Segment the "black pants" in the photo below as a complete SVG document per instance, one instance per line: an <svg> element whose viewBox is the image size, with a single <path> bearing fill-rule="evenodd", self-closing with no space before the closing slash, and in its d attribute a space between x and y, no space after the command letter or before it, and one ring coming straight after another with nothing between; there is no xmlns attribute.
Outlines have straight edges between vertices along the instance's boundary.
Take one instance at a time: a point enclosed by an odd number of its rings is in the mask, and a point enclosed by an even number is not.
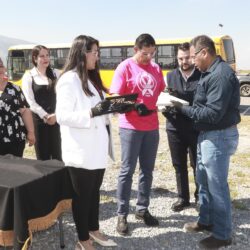
<svg viewBox="0 0 250 250"><path fill-rule="evenodd" d="M0 155L11 154L18 157L22 157L23 155L24 150L25 146L25 141L20 141L22 142L16 142L2 143L1 141L0 146Z"/></svg>
<svg viewBox="0 0 250 250"><path fill-rule="evenodd" d="M58 124L52 125L45 124L42 119L40 119L37 115L33 115L33 119L35 128L35 133L36 141L35 146L36 156L38 160L48 160L53 159L62 160L61 151L61 143L60 128Z"/></svg>
<svg viewBox="0 0 250 250"><path fill-rule="evenodd" d="M198 198L198 188L196 180L196 170L197 148L197 143L198 133L195 131L181 131L167 130L168 141L173 165L175 169L177 186L178 197L188 202L190 200L189 185L188 175L187 156L189 152L190 158L190 164L193 169L194 178L196 186L196 189L194 195L197 200Z"/></svg>
<svg viewBox="0 0 250 250"><path fill-rule="evenodd" d="M99 230L99 211L100 193L100 189L103 179L105 169L90 170L79 168L70 167L69 171L73 187L74 193L72 201L72 211L78 235L79 241L85 241L89 239L89 231L94 231Z"/></svg>

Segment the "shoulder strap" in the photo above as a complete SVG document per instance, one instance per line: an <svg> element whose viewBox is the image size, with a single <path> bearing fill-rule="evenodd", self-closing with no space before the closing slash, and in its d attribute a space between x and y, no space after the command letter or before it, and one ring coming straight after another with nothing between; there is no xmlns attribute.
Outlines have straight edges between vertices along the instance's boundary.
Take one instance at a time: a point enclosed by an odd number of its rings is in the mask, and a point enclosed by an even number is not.
<svg viewBox="0 0 250 250"><path fill-rule="evenodd" d="M33 75L31 74L31 70L29 73L31 77L32 81L31 86L34 93L34 87L35 81Z"/></svg>

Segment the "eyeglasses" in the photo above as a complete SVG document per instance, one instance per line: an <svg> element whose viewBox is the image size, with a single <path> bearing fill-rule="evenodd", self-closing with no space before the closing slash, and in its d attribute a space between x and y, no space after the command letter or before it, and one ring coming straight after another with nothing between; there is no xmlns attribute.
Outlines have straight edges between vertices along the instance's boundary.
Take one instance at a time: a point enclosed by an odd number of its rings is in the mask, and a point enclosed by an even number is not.
<svg viewBox="0 0 250 250"><path fill-rule="evenodd" d="M193 53L196 55L198 55L202 50L206 48L207 47L202 47L201 49Z"/></svg>
<svg viewBox="0 0 250 250"><path fill-rule="evenodd" d="M100 54L100 50L88 50L85 52L90 53L94 55L97 56L101 55Z"/></svg>
<svg viewBox="0 0 250 250"><path fill-rule="evenodd" d="M194 51L194 56L191 56L191 59L195 59L200 52L207 47L202 47L202 48L195 52Z"/></svg>
<svg viewBox="0 0 250 250"><path fill-rule="evenodd" d="M141 54L142 55L146 57L154 57L156 53L156 49L154 52L151 52L149 53L142 50L139 50L139 51Z"/></svg>

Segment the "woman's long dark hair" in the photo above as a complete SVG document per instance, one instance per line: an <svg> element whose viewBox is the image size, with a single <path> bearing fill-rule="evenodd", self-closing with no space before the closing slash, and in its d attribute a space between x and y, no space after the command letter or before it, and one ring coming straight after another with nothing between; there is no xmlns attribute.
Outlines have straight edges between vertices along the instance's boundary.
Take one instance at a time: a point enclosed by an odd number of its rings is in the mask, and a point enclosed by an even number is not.
<svg viewBox="0 0 250 250"><path fill-rule="evenodd" d="M35 46L32 50L32 62L35 67L37 67L37 65L36 60L41 50L44 49L48 51L49 53L49 49L46 47L42 45L39 45ZM49 87L52 87L53 88L55 84L57 79L56 76L53 71L50 65L49 65L46 70L46 77L47 75L48 79L50 79L49 83Z"/></svg>
<svg viewBox="0 0 250 250"><path fill-rule="evenodd" d="M91 91L88 86L88 79L93 83L98 90L102 90L106 92L107 92L107 90L104 86L103 84L100 76L98 64L97 63L95 69L91 70L87 70L87 66L86 53L91 50L91 49L94 44L98 46L99 48L99 41L89 36L81 35L79 35L79 36L75 38L70 49L68 57L65 65L63 69L63 73L62 74L67 72L68 71L75 69L81 81L83 90L87 96L92 96L94 95Z"/></svg>

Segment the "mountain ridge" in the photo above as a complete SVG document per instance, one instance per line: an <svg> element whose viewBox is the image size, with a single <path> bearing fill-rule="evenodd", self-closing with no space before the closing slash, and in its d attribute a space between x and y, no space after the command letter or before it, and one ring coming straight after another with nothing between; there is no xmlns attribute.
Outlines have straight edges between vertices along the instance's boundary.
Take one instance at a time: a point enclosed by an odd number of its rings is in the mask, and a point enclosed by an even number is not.
<svg viewBox="0 0 250 250"><path fill-rule="evenodd" d="M0 57L1 57L4 64L6 66L7 63L6 60L8 53L8 48L11 46L21 44L30 44L34 42L31 42L20 39L14 38L5 36L0 34Z"/></svg>

